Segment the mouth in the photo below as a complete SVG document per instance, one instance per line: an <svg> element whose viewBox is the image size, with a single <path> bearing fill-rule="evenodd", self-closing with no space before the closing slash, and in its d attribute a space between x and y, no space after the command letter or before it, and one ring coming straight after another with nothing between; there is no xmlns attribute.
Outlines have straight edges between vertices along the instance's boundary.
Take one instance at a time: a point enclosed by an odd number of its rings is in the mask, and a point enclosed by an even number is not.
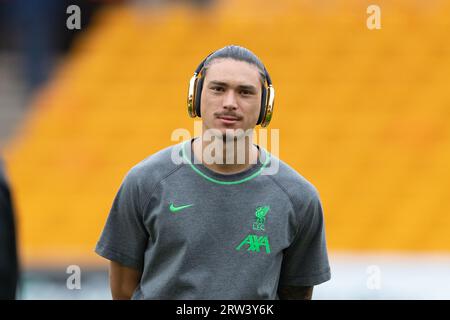
<svg viewBox="0 0 450 320"><path fill-rule="evenodd" d="M229 125L234 124L240 121L240 118L234 116L222 115L223 116L218 116L217 119L219 119L221 123Z"/></svg>

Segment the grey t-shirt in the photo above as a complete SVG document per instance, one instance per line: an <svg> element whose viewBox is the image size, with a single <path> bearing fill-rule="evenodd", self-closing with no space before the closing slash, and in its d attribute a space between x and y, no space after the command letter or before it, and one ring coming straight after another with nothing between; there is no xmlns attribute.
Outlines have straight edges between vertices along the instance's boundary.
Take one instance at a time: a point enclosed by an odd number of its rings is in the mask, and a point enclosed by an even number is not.
<svg viewBox="0 0 450 320"><path fill-rule="evenodd" d="M107 259L141 271L142 276L139 284L133 295L133 299L278 299L277 291L278 285L307 286L316 285L331 279L326 246L322 208L318 193L314 186L286 164L260 147L259 161L246 171L229 175L219 174L194 161L190 140L162 150L139 163L128 172L115 198L102 234L96 248L96 252ZM174 161L174 155L184 158L184 162Z"/></svg>

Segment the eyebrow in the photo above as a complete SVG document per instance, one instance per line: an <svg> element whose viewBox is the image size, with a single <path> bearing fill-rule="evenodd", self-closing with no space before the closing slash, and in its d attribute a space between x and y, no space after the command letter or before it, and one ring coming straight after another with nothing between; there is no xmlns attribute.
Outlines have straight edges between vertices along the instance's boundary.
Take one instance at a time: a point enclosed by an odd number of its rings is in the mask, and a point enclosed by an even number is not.
<svg viewBox="0 0 450 320"><path fill-rule="evenodd" d="M257 92L257 88L255 86L251 85L237 85L238 89L251 91L253 92ZM228 87L228 84L224 82L215 80L211 80L208 85L216 85L226 87Z"/></svg>

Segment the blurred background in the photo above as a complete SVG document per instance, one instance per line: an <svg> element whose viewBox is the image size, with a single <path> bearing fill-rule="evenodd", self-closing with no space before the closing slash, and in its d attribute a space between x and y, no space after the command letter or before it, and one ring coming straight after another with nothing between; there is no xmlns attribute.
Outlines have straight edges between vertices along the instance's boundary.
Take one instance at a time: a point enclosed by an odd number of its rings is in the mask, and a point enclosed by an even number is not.
<svg viewBox="0 0 450 320"><path fill-rule="evenodd" d="M450 299L450 19L450 2L442 0L339 1L335 0L278 0L128 1L0 0L0 156L4 161L5 183L1 221L9 230L2 231L0 269L0 288L6 288L6 279L14 279L14 229L20 274L17 299L110 299L106 261L95 254L93 250L122 179L131 167L149 155L171 144L170 135L175 128L188 128L193 134L193 120L188 118L185 104L188 81L199 62L212 51L229 44L245 46L257 54L268 68L277 92L275 111L270 128L280 129L280 157L316 186L323 202L333 280L315 288L315 299ZM371 30L367 26L367 7L374 3L381 9L381 29ZM69 29L67 8L75 3L81 10L81 29ZM69 266L79 266L81 273L80 288L67 287Z"/></svg>

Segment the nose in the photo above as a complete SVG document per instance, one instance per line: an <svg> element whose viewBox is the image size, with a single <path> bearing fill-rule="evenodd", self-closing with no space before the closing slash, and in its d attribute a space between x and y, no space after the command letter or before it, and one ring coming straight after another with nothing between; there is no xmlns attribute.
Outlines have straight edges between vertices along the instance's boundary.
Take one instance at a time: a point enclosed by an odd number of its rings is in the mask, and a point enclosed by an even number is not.
<svg viewBox="0 0 450 320"><path fill-rule="evenodd" d="M234 90L227 90L223 97L223 107L224 109L235 110L237 109L237 101L236 96Z"/></svg>

